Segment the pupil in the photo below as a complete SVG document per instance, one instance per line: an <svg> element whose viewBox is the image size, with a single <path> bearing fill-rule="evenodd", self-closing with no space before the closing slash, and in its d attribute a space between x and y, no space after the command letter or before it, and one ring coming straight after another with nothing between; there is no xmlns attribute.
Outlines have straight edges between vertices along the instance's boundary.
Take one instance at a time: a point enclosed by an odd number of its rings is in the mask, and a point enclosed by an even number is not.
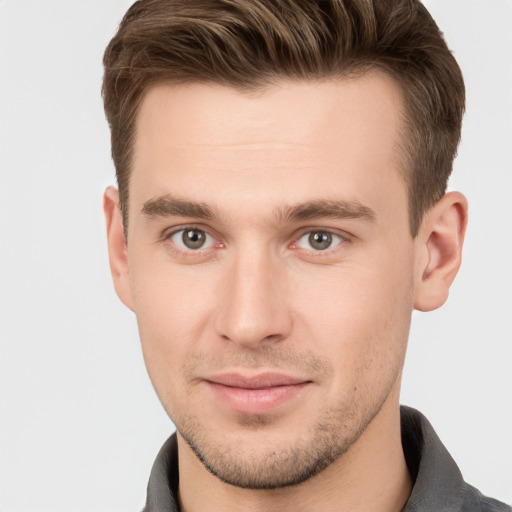
<svg viewBox="0 0 512 512"><path fill-rule="evenodd" d="M188 230L183 233L182 239L185 246L191 249L197 249L203 246L205 240L205 236L204 232L197 230Z"/></svg>
<svg viewBox="0 0 512 512"><path fill-rule="evenodd" d="M309 238L309 242L312 247L318 250L324 250L330 247L332 240L332 236L330 233L320 232L315 232L310 234Z"/></svg>

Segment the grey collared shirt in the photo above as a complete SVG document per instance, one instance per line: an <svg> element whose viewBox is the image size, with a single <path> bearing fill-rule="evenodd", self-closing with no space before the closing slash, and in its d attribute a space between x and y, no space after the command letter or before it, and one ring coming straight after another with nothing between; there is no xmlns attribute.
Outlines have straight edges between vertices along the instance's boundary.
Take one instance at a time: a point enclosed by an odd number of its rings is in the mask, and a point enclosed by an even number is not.
<svg viewBox="0 0 512 512"><path fill-rule="evenodd" d="M512 508L504 503L484 496L475 488L464 482L459 469L430 424L423 415L414 409L401 406L402 443L408 467L414 482L413 490L403 512L512 512ZM179 512L177 493L179 481L177 441L175 433L165 442L156 459L151 472L147 492L147 500L143 512Z"/></svg>

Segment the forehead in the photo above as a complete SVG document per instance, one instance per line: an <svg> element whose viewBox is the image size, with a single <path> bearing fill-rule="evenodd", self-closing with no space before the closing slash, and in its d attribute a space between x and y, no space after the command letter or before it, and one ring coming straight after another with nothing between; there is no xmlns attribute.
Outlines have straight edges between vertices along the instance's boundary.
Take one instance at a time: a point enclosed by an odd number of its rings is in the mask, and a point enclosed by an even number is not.
<svg viewBox="0 0 512 512"><path fill-rule="evenodd" d="M323 197L336 186L345 194L354 194L361 185L382 195L381 186L391 174L398 178L399 156L398 146L401 123L402 100L399 86L384 73L373 71L359 77L325 81L284 81L250 93L214 84L157 85L148 91L138 114L130 197L143 202L149 198L171 192L193 196L194 200L209 202L258 195L290 202Z"/></svg>
<svg viewBox="0 0 512 512"><path fill-rule="evenodd" d="M374 70L361 75L329 80L283 80L271 85L254 90L244 91L216 84L200 84L192 83L177 85L162 84L151 87L144 97L137 119L137 132L154 136L159 132L169 138L168 142L177 145L193 141L197 144L237 144L263 142L319 143L315 136L319 134L324 141L326 133L320 133L329 123L338 128L331 134L336 137L345 126L344 119L348 118L357 122L358 126L352 125L350 132L359 139L366 138L377 132L384 122L389 127L398 123L402 109L402 99L399 85L385 73ZM345 132L343 140L348 140L349 133ZM389 130L380 133L384 137Z"/></svg>

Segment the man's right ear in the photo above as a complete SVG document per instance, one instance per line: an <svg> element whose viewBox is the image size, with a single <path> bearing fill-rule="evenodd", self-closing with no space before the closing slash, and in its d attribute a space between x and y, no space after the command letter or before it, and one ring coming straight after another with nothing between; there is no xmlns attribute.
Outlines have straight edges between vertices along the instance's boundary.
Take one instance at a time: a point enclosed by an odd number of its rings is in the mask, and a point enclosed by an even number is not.
<svg viewBox="0 0 512 512"><path fill-rule="evenodd" d="M127 244L125 235L118 191L113 187L109 187L104 191L103 202L103 206L106 223L107 238L110 267L114 285L117 294L121 301L130 309L134 312L134 307L129 274L127 250Z"/></svg>

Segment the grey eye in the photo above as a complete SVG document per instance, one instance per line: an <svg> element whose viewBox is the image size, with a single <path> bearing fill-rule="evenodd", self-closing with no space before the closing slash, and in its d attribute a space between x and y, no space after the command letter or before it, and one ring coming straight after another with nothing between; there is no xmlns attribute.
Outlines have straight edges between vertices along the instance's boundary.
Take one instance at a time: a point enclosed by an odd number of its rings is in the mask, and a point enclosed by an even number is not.
<svg viewBox="0 0 512 512"><path fill-rule="evenodd" d="M308 237L308 241L311 247L318 250L324 250L330 247L332 243L332 236L330 233L320 232L311 232Z"/></svg>
<svg viewBox="0 0 512 512"><path fill-rule="evenodd" d="M182 235L182 240L185 246L191 249L197 249L201 248L204 244L206 239L205 232L198 230L185 230Z"/></svg>
<svg viewBox="0 0 512 512"><path fill-rule="evenodd" d="M297 244L300 248L309 250L322 251L330 248L334 245L337 245L344 240L338 235L325 231L317 230L319 231L312 231L303 235L298 241Z"/></svg>
<svg viewBox="0 0 512 512"><path fill-rule="evenodd" d="M175 232L171 237L171 239L179 248L186 250L198 250L210 245L214 242L213 238L204 231L199 229L191 228L186 228Z"/></svg>

